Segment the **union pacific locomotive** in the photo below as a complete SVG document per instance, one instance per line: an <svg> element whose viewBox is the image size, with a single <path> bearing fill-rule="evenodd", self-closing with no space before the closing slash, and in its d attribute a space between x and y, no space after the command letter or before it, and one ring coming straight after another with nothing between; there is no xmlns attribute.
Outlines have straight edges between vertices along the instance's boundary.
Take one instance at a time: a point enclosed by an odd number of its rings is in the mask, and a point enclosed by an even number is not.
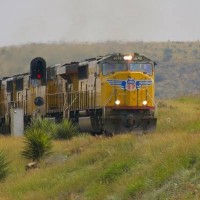
<svg viewBox="0 0 200 200"><path fill-rule="evenodd" d="M78 125L82 131L97 133L109 132L114 133L120 133L129 131L147 131L155 129L157 119L154 115L155 111L154 85L155 75L155 62L144 56L136 53L131 54L113 54L90 59L80 62L73 62L61 65L52 66L46 68L46 63L44 59L40 57L33 59L30 66L30 73L21 74L10 77L5 77L0 82L0 118L1 132L4 133L9 130L11 122L10 111L14 108L20 108L23 112L25 125L29 123L33 117L39 116L54 119L57 123L64 118L68 118Z"/></svg>

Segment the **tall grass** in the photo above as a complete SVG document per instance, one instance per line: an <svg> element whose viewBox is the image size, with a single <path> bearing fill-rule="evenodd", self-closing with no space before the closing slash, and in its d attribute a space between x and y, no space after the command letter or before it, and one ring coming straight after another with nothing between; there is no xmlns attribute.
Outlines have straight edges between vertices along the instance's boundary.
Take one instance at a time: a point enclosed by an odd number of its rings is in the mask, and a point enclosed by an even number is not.
<svg viewBox="0 0 200 200"><path fill-rule="evenodd" d="M159 107L158 114L158 129L155 134L137 135L133 133L113 136L112 138L98 137L94 137L86 135L71 138L71 140L54 140L53 145L54 155L49 157L51 161L44 159L39 170L26 173L22 164L17 165L18 170L14 170L12 174L1 185L0 190L1 198L6 200L15 199L85 199L89 200L118 199L128 200L133 199L199 199L200 193L199 185L200 177L200 131L197 126L200 116L199 117L198 101L193 99L185 101L181 99L164 101L165 106ZM15 138L0 138L0 148L5 149L8 154L8 160L12 159L11 167L14 168L12 164L24 163L23 157L18 156L21 147L23 147L23 140ZM166 121L169 117L173 121ZM193 130L192 126L197 129Z"/></svg>
<svg viewBox="0 0 200 200"><path fill-rule="evenodd" d="M88 199L144 199L144 197L151 199L157 199L164 194L154 192L162 189L165 194L168 194L168 190L165 188L168 183L175 184L178 182L176 177L182 173L190 170L195 172L195 176L200 178L198 171L200 164L200 136L196 134L192 135L176 133L177 134L167 134L163 138L163 134L159 134L140 136L136 136L131 134L114 136L113 138L93 138L90 136L75 138L70 141L54 141L55 153L61 150L63 155L68 155L68 159L60 163L55 163L48 167L44 166L32 175L22 177L20 182L14 181L11 188L5 183L3 188L10 193L11 200L16 194L18 199L25 199L27 194L31 200L39 196L42 199L49 199L53 198L62 199L74 199L72 198ZM193 180L187 177L186 183ZM81 148L81 151L73 151L77 148Z"/></svg>
<svg viewBox="0 0 200 200"><path fill-rule="evenodd" d="M8 175L9 173L9 162L6 157L5 153L2 151L0 151L0 181L4 180Z"/></svg>
<svg viewBox="0 0 200 200"><path fill-rule="evenodd" d="M200 98L198 97L190 97L192 98L187 97L184 97L174 100L162 101L158 103L158 114L157 112L158 121L157 132L162 133L177 132L182 132L193 133L197 132L197 134L200 130L200 121L199 110L200 112L199 106L199 102Z"/></svg>

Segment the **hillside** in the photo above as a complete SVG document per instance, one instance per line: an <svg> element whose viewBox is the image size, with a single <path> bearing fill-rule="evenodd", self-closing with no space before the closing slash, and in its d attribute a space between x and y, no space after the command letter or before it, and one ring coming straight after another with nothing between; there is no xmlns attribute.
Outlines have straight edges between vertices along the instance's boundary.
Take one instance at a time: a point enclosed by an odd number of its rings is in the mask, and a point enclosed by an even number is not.
<svg viewBox="0 0 200 200"><path fill-rule="evenodd" d="M27 161L23 159L20 153L23 146L23 138L0 137L0 149L3 149L11 162L11 173L5 182L1 183L0 192L2 200L20 199L21 200L30 199L46 200L44 199L95 200L100 200L105 199L109 200L154 199L199 199L200 197L200 134L199 96L193 96L158 102L158 127L156 133L144 135L136 135L132 133L114 136L110 138L98 137L93 137L86 134L68 141L54 141L54 154L44 160L41 164L40 168L30 171L25 171L24 167Z"/></svg>
<svg viewBox="0 0 200 200"><path fill-rule="evenodd" d="M74 61L80 61L89 58L112 53L117 53L121 52L126 53L133 52L137 52L146 56L156 61L158 64L156 71L156 96L162 98L167 98L189 94L199 93L200 75L200 42L165 42L161 43L155 42L148 43L140 42L130 42L126 43L109 41L102 43L84 43L42 44L32 44L20 46L13 46L0 48L0 55L1 77L5 76L9 76L29 71L30 62L35 56L40 56L45 58L49 66L60 63L64 63Z"/></svg>

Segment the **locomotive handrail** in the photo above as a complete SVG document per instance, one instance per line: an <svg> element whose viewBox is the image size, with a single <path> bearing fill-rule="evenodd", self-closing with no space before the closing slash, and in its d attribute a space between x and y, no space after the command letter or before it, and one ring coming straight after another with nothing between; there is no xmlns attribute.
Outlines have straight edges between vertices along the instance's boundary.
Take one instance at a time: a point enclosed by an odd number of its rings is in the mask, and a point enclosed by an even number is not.
<svg viewBox="0 0 200 200"><path fill-rule="evenodd" d="M104 108L105 107L114 95L114 92L112 93L111 94L108 98L107 102L104 104Z"/></svg>
<svg viewBox="0 0 200 200"><path fill-rule="evenodd" d="M65 111L70 108L77 98L78 97L78 93L75 95L77 95L68 107L67 107L63 110Z"/></svg>
<svg viewBox="0 0 200 200"><path fill-rule="evenodd" d="M57 93L50 93L52 94L48 93L47 96L50 95L56 95L63 94L65 92L61 92Z"/></svg>
<svg viewBox="0 0 200 200"><path fill-rule="evenodd" d="M103 107L103 117L105 120L105 109L106 105L107 105L114 95L114 91L113 91L110 96L109 96L107 101L106 102Z"/></svg>
<svg viewBox="0 0 200 200"><path fill-rule="evenodd" d="M78 96L78 92L74 93L76 92L71 92L72 95L72 93L76 94L76 96L73 101L72 101L70 105L69 105L65 108L63 110L63 118L65 115L65 111L69 109L73 104L75 102L79 95ZM66 102L66 101L65 100L65 102ZM65 106L65 105L64 104L64 106Z"/></svg>
<svg viewBox="0 0 200 200"><path fill-rule="evenodd" d="M54 112L56 111L61 112L63 110L64 104L64 95L67 93L63 92L58 92L56 93L48 93L46 96L46 108L47 112Z"/></svg>
<svg viewBox="0 0 200 200"><path fill-rule="evenodd" d="M157 105L153 99L147 91L148 98L149 96L151 100L155 106L156 109L157 107Z"/></svg>

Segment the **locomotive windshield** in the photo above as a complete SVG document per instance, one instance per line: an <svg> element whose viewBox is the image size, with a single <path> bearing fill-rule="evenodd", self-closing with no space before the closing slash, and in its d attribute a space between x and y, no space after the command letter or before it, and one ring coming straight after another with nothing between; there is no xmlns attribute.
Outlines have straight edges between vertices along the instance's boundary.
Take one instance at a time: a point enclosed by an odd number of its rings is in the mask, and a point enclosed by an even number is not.
<svg viewBox="0 0 200 200"><path fill-rule="evenodd" d="M152 65L149 63L130 63L129 66L130 69L128 70L138 72L143 72L147 74L152 75Z"/></svg>
<svg viewBox="0 0 200 200"><path fill-rule="evenodd" d="M120 71L127 71L127 67L127 63L111 62L106 62L102 64L102 74L104 75L108 75L108 74ZM148 63L137 63L133 62L135 63L129 63L129 68L128 70L134 72L142 72L147 74L152 75L152 71L153 69L152 64Z"/></svg>
<svg viewBox="0 0 200 200"><path fill-rule="evenodd" d="M127 69L127 65L126 63L112 62L106 62L102 64L102 74L105 75L116 72L121 71L126 71Z"/></svg>

